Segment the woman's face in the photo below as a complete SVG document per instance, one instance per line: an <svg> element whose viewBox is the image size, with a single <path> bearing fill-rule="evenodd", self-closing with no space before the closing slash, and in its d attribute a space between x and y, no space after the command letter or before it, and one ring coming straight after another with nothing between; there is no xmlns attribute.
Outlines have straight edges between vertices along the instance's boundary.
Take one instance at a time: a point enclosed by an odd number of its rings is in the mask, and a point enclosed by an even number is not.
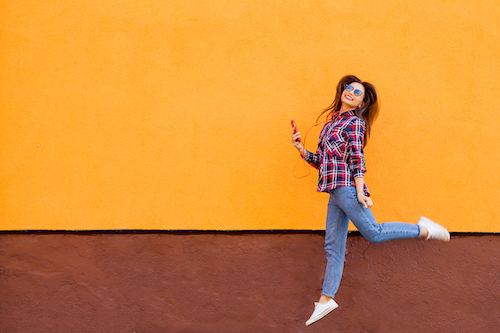
<svg viewBox="0 0 500 333"><path fill-rule="evenodd" d="M349 83L343 91L341 97L341 102L345 109L354 109L361 105L363 101L365 95L365 91L364 87L361 83L355 82L351 82L353 83Z"/></svg>

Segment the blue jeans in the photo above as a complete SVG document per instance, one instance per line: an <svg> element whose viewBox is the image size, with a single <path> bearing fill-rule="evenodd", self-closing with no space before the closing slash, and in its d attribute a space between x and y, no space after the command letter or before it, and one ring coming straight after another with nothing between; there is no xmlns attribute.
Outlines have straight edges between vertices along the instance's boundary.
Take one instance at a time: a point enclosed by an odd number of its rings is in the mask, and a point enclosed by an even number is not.
<svg viewBox="0 0 500 333"><path fill-rule="evenodd" d="M365 209L362 204L358 201L357 196L356 188L348 186L334 189L330 191L327 216L325 240L325 249L327 260L327 264L323 286L322 296L323 295L333 298L339 287L341 278L343 271L349 220L351 220L363 236L369 241L374 243L397 239L416 238L420 236L420 227L414 224L397 222L390 222L378 224L369 208Z"/></svg>

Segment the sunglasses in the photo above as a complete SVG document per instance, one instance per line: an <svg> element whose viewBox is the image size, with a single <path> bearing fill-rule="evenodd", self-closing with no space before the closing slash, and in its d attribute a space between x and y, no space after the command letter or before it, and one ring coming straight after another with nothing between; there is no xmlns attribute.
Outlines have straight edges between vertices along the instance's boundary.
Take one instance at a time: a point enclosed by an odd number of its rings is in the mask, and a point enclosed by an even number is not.
<svg viewBox="0 0 500 333"><path fill-rule="evenodd" d="M355 91L354 88L352 85L346 85L345 90L349 92L350 92L354 90L354 95L356 96L360 96L364 93L361 90L357 89Z"/></svg>

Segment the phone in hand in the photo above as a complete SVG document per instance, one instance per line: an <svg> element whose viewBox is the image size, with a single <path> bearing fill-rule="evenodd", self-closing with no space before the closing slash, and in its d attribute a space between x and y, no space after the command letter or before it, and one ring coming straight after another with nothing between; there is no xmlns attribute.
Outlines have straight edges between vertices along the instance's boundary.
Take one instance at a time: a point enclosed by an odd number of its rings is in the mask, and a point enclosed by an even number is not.
<svg viewBox="0 0 500 333"><path fill-rule="evenodd" d="M291 124L293 129L293 132L294 134L298 132L298 130L296 124L294 120L291 120ZM298 138L298 142L301 142L301 140L302 139Z"/></svg>

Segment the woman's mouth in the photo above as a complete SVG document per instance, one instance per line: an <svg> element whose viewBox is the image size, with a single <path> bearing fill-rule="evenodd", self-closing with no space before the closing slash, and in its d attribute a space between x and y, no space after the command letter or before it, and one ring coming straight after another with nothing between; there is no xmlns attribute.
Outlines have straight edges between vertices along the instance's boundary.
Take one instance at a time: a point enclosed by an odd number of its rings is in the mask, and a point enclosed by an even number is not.
<svg viewBox="0 0 500 333"><path fill-rule="evenodd" d="M353 100L353 97L349 95L346 95L345 98L351 101Z"/></svg>

